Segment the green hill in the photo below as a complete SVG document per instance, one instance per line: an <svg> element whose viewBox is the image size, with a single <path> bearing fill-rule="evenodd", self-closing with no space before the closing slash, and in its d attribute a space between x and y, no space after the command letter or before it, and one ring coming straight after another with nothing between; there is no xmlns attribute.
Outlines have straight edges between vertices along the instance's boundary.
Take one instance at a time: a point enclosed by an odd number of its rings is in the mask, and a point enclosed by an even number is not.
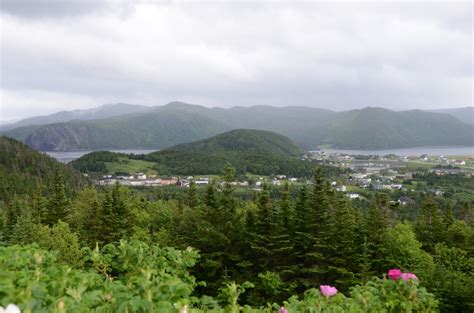
<svg viewBox="0 0 474 313"><path fill-rule="evenodd" d="M267 131L241 129L224 133L207 139L180 145L145 155L128 155L103 151L90 153L72 162L73 167L84 172L105 172L114 169L129 169L136 165L141 166L146 166L162 175L188 175L223 174L223 170L226 164L231 164L239 174L251 173L260 175L285 174L295 176L310 176L314 169L315 164L310 161L301 160L299 157L304 151L286 137Z"/></svg>
<svg viewBox="0 0 474 313"><path fill-rule="evenodd" d="M90 183L82 174L71 167L63 164L43 153L32 149L25 144L14 139L1 136L0 139L0 193L10 195L28 193L32 192L36 187L49 184L56 169L58 169L64 178L66 189L70 191L74 190Z"/></svg>
<svg viewBox="0 0 474 313"><path fill-rule="evenodd" d="M85 150L109 148L123 149L130 148L152 148L161 149L181 143L202 139L231 129L227 125L198 113L175 108L170 105L156 108L145 114L134 114L106 119L90 121L75 121L64 123L46 125L33 130L24 140L27 144L36 149L45 151L54 150Z"/></svg>
<svg viewBox="0 0 474 313"><path fill-rule="evenodd" d="M161 149L214 136L223 132L243 128L265 130L275 132L286 136L302 147L309 149L324 145L340 148L365 149L378 149L429 146L474 146L474 126L463 122L447 114L429 112L416 110L396 112L380 108L369 108L339 112L303 107L286 107L280 108L265 106L222 108L209 108L177 102L173 102L167 105L153 108L141 113L128 114L105 119L89 121L75 121L39 126L31 126L10 130L4 134L24 141L33 148L41 150L114 149L141 148L152 148Z"/></svg>
<svg viewBox="0 0 474 313"><path fill-rule="evenodd" d="M276 155L298 156L305 152L301 148L294 144L291 140L284 136L268 131L244 129L237 129L206 139L190 143L181 144L167 149L169 150L192 151L203 151L211 153L216 153L224 151L241 151L253 153Z"/></svg>
<svg viewBox="0 0 474 313"><path fill-rule="evenodd" d="M326 125L318 126L312 129L310 133L319 134L313 139L321 144L330 145L337 148L356 149L373 149L407 147L434 146L458 146L474 144L474 126L463 123L452 117L447 115L416 110L398 112L394 112L386 109L369 107L361 110L354 110L340 113Z"/></svg>

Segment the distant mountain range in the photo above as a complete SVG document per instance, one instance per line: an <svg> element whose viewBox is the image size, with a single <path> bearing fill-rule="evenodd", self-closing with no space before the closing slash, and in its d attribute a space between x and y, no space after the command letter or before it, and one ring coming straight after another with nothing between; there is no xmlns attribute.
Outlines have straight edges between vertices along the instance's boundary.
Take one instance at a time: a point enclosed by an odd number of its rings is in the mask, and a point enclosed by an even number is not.
<svg viewBox="0 0 474 313"><path fill-rule="evenodd" d="M9 130L24 126L39 125L43 125L56 123L67 122L74 120L89 120L102 119L127 114L143 112L150 109L150 107L137 105L119 103L117 104L108 104L100 106L96 108L83 110L63 111L55 113L50 115L33 117L25 119L12 123L4 123L0 126L0 130Z"/></svg>
<svg viewBox="0 0 474 313"><path fill-rule="evenodd" d="M474 107L470 106L462 108L445 109L431 111L433 112L447 114L452 116L466 123L470 124L474 124Z"/></svg>
<svg viewBox="0 0 474 313"><path fill-rule="evenodd" d="M3 132L3 134L22 140L34 148L41 150L57 150L149 148L163 149L175 145L207 138L230 130L242 128L268 130L288 137L301 147L309 149L324 145L336 148L359 149L378 149L425 146L449 146L474 145L474 126L448 114L415 110L398 112L380 108L368 107L363 109L338 112L328 110L296 106L279 108L267 106L220 108L210 108L178 102L173 102L163 106L149 107L122 105L129 113L112 116L119 111L116 107L106 106L99 107L102 117L109 115L108 117L92 120L93 113L84 114L90 120L81 120L76 116L75 120L44 125L33 125L16 128ZM450 109L451 114L457 113Z"/></svg>

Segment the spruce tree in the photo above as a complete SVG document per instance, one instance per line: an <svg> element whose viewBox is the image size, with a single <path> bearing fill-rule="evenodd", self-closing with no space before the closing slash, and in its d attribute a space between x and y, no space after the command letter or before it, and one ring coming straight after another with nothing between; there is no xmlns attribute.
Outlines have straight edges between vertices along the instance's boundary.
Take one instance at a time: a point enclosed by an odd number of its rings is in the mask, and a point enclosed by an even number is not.
<svg viewBox="0 0 474 313"><path fill-rule="evenodd" d="M213 184L209 184L209 185L207 188L207 189L205 197L205 203L208 208L214 210L218 208L218 202L216 196L215 188Z"/></svg>
<svg viewBox="0 0 474 313"><path fill-rule="evenodd" d="M446 230L447 230L455 220L454 216L453 209L452 205L449 202L446 207L443 220L444 220L445 231Z"/></svg>
<svg viewBox="0 0 474 313"><path fill-rule="evenodd" d="M347 290L348 288L356 283L355 274L359 269L357 262L353 261L358 258L363 247L357 245L357 221L355 211L351 204L347 202L347 200L340 198L337 202L334 214L334 225L340 226L332 235L328 240L330 248L331 261L329 265L329 275L342 290Z"/></svg>
<svg viewBox="0 0 474 313"><path fill-rule="evenodd" d="M235 213L235 201L232 196L233 190L232 183L235 177L235 169L228 163L225 168L225 174L223 177L223 184L222 193L223 195L221 201L221 209L224 210L229 217Z"/></svg>
<svg viewBox="0 0 474 313"><path fill-rule="evenodd" d="M289 185L287 181L284 186L284 189L279 203L281 216L281 225L286 233L291 234L293 230L294 224L295 213L294 209L292 205L291 196L289 190Z"/></svg>
<svg viewBox="0 0 474 313"><path fill-rule="evenodd" d="M461 219L469 226L472 227L474 226L474 211L470 204L466 201L467 202L463 202L463 203L460 210Z"/></svg>
<svg viewBox="0 0 474 313"><path fill-rule="evenodd" d="M44 223L46 222L47 214L47 202L43 196L42 195L42 191L41 187L37 187L34 191L31 197L32 218L36 222L40 223Z"/></svg>
<svg viewBox="0 0 474 313"><path fill-rule="evenodd" d="M295 214L288 183L286 182L279 204L278 217L277 215L278 227L275 234L276 244L275 251L277 259L276 267L279 272L283 274L288 274L292 272L291 265L293 249L294 249L292 235L293 237Z"/></svg>
<svg viewBox="0 0 474 313"><path fill-rule="evenodd" d="M189 187L187 195L187 205L192 209L196 209L199 204L199 201L197 193L197 189L196 185L194 181L191 181Z"/></svg>
<svg viewBox="0 0 474 313"><path fill-rule="evenodd" d="M48 201L46 205L46 217L45 221L48 225L52 226L59 220L66 221L67 212L69 204L69 199L66 197L64 185L64 179L60 172L58 168L55 168L53 179L50 189L48 193Z"/></svg>
<svg viewBox="0 0 474 313"><path fill-rule="evenodd" d="M388 222L385 209L383 207L384 203L383 199L378 198L371 204L365 223L365 229L364 233L367 243L367 248L371 261L371 267L372 271L379 273L386 270L385 260L386 252L384 247L388 226Z"/></svg>
<svg viewBox="0 0 474 313"><path fill-rule="evenodd" d="M21 214L21 204L19 199L15 196L9 205L5 205L5 213L3 223L3 238L6 242L10 242L14 234L14 229L19 217Z"/></svg>
<svg viewBox="0 0 474 313"><path fill-rule="evenodd" d="M129 227L128 222L129 214L127 206L123 198L120 185L117 183L112 188L112 190L107 192L102 205L101 214L101 221L103 232L100 237L103 242L108 243L117 242L127 234Z"/></svg>
<svg viewBox="0 0 474 313"><path fill-rule="evenodd" d="M308 209L308 194L307 187L305 184L298 193L297 198L295 209L295 225L294 229L295 249L297 254L304 254L308 250L311 243L311 239L309 236L310 226L307 222L307 218L310 213Z"/></svg>
<svg viewBox="0 0 474 313"><path fill-rule="evenodd" d="M417 239L423 244L423 248L429 252L433 252L435 244L444 241L444 227L442 218L440 214L437 205L433 201L431 197L430 197L425 200L419 215L416 222L416 230Z"/></svg>
<svg viewBox="0 0 474 313"><path fill-rule="evenodd" d="M272 241L275 226L272 222L274 221L273 212L273 206L270 199L269 189L267 184L264 184L262 191L259 196L257 206L257 210L255 224L255 232L252 239L251 246L257 255L258 257L258 265L261 270L266 269L273 270L268 268L273 265L272 260L274 256L272 251L273 245Z"/></svg>
<svg viewBox="0 0 474 313"><path fill-rule="evenodd" d="M309 232L310 245L305 257L308 265L303 269L307 274L312 284L317 284L328 281L330 277L328 272L332 257L329 245L329 241L332 231L332 193L330 189L329 184L323 176L321 168L318 168L313 180L313 188L308 201L309 209L309 214L306 218L310 227Z"/></svg>
<svg viewBox="0 0 474 313"><path fill-rule="evenodd" d="M114 229L116 240L123 238L127 233L129 228L128 225L129 214L127 205L124 198L122 194L122 188L117 182L113 187L111 195L112 201L112 206L114 214Z"/></svg>

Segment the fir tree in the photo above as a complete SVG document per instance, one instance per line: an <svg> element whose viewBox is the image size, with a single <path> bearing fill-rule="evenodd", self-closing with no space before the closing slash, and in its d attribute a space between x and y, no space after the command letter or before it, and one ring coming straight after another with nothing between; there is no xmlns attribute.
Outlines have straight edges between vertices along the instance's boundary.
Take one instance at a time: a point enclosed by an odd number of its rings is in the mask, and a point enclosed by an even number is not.
<svg viewBox="0 0 474 313"><path fill-rule="evenodd" d="M218 202L216 196L215 188L213 184L209 184L209 185L207 188L205 198L205 203L208 208L214 210L218 208Z"/></svg>
<svg viewBox="0 0 474 313"><path fill-rule="evenodd" d="M451 226L455 219L454 216L452 204L448 203L445 210L444 218L443 218L446 231L450 226Z"/></svg>
<svg viewBox="0 0 474 313"><path fill-rule="evenodd" d="M357 246L357 222L355 213L353 207L344 199L339 199L335 208L334 217L334 225L339 225L338 230L327 240L330 244L330 255L333 256L330 263L329 274L341 289L345 290L356 283L355 274L359 269L354 261L357 257L362 247Z"/></svg>
<svg viewBox="0 0 474 313"><path fill-rule="evenodd" d="M466 201L467 202L463 202L463 203L460 210L461 219L463 219L465 223L471 227L473 227L474 225L474 211L469 203Z"/></svg>
<svg viewBox="0 0 474 313"><path fill-rule="evenodd" d="M64 180L58 168L55 168L53 179L50 189L48 193L48 201L46 205L46 210L47 210L45 222L49 225L53 225L59 220L66 221L67 212L69 204L69 200L66 196L64 186Z"/></svg>
<svg viewBox="0 0 474 313"><path fill-rule="evenodd" d="M259 268L264 269L269 268L269 266L273 265L272 259L274 255L272 250L273 246L272 242L275 224L273 226L273 206L270 199L270 196L267 184L264 184L262 191L259 196L257 206L257 210L255 226L255 232L253 235L251 246L258 256L258 262Z"/></svg>
<svg viewBox="0 0 474 313"><path fill-rule="evenodd" d="M282 225L281 225L286 233L291 234L293 230L294 225L294 213L295 215L294 209L291 202L291 196L289 190L289 186L288 182L286 182L284 188L281 198L279 203L282 223Z"/></svg>
<svg viewBox="0 0 474 313"><path fill-rule="evenodd" d="M371 267L374 272L381 272L385 271L385 254L384 244L386 237L388 226L388 221L386 216L386 212L383 207L384 201L379 198L372 202L365 223L365 230L364 234L367 241L367 248L371 261Z"/></svg>
<svg viewBox="0 0 474 313"><path fill-rule="evenodd" d="M31 197L31 201L32 217L36 223L44 223L46 222L47 212L47 202L45 199L42 195L42 189L41 187L37 187L34 191Z"/></svg>
<svg viewBox="0 0 474 313"><path fill-rule="evenodd" d="M122 191L120 186L118 183L113 186L112 190L107 192L102 205L101 214L101 225L103 230L101 236L101 240L106 243L117 242L127 234L127 230L129 229L128 220L129 215L127 206L122 196Z"/></svg>
<svg viewBox="0 0 474 313"><path fill-rule="evenodd" d="M199 204L199 201L197 193L197 189L196 185L194 181L191 181L189 187L187 195L187 205L192 209L196 209Z"/></svg>
<svg viewBox="0 0 474 313"><path fill-rule="evenodd" d="M434 251L434 247L436 243L442 242L444 239L444 227L442 218L440 214L437 206L430 197L426 199L423 205L419 215L417 219L416 225L416 229L417 238L423 245L424 249L430 252Z"/></svg>
<svg viewBox="0 0 474 313"><path fill-rule="evenodd" d="M223 177L223 184L221 204L222 209L226 211L229 215L233 215L235 212L235 201L232 196L233 190L232 183L235 177L235 170L229 163L225 168L225 174Z"/></svg>

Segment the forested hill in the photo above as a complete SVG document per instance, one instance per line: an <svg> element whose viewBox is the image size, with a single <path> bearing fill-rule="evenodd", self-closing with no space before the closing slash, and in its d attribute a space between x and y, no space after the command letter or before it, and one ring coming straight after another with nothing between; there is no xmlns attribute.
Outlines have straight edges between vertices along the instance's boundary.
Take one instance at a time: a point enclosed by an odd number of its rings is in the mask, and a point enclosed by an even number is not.
<svg viewBox="0 0 474 313"><path fill-rule="evenodd" d="M53 181L56 172L64 179L65 187L67 191L72 191L88 184L88 180L82 174L71 167L63 164L43 153L33 150L25 144L11 138L0 136L0 192L2 196L29 193L33 191L38 187L46 187Z"/></svg>
<svg viewBox="0 0 474 313"><path fill-rule="evenodd" d="M286 137L269 131L245 129L237 129L206 139L190 143L181 144L167 149L168 150L193 151L205 151L211 153L216 153L224 151L243 151L256 153L276 155L299 156L305 151L299 147Z"/></svg>
<svg viewBox="0 0 474 313"><path fill-rule="evenodd" d="M265 106L223 108L209 108L177 102L162 106L154 107L146 111L98 120L80 121L78 120L41 126L27 126L4 132L8 136L24 141L32 147L39 150L52 150L150 148L162 149L183 143L204 139L228 131L241 128L267 130L286 136L305 149L312 149L322 144L338 148L373 149L429 146L467 146L474 145L474 125L465 123L447 114L427 112L418 110L397 112L380 108L368 107L363 109L339 112L305 107L285 107L281 108Z"/></svg>
<svg viewBox="0 0 474 313"><path fill-rule="evenodd" d="M315 165L312 161L302 160L300 157L304 151L286 137L268 131L250 130L246 129L227 132L207 139L177 146L145 155L128 155L101 151L88 154L70 163L75 168L83 172L104 172L121 164L131 164L137 161L147 161L150 167L155 170L161 175L191 175L222 174L226 164L231 164L238 174L252 173L260 175L285 174L299 177L312 175Z"/></svg>

